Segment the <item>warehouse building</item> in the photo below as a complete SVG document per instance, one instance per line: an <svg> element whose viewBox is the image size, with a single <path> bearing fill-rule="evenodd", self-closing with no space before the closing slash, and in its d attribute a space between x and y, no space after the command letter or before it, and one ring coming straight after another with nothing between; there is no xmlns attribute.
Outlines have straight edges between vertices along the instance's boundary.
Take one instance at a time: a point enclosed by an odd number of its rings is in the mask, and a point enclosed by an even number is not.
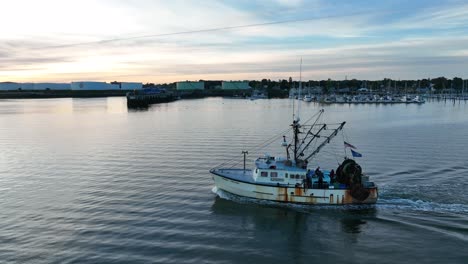
<svg viewBox="0 0 468 264"><path fill-rule="evenodd" d="M36 90L69 90L71 89L70 84L71 83L35 83L33 89Z"/></svg>
<svg viewBox="0 0 468 264"><path fill-rule="evenodd" d="M139 90L143 89L143 85L142 83L134 82L123 82L121 83L120 84L120 89L123 90Z"/></svg>
<svg viewBox="0 0 468 264"><path fill-rule="evenodd" d="M205 83L203 82L197 82L186 81L182 82L177 82L176 85L176 89L179 91L189 91L200 90L204 90L205 88Z"/></svg>
<svg viewBox="0 0 468 264"><path fill-rule="evenodd" d="M7 91L11 91L24 90L28 91L35 90L70 90L70 84L48 83L25 83L7 82L3 82L1 83L0 84L0 90Z"/></svg>
<svg viewBox="0 0 468 264"><path fill-rule="evenodd" d="M223 81L222 84L222 90L246 90L251 89L251 88L248 81Z"/></svg>
<svg viewBox="0 0 468 264"><path fill-rule="evenodd" d="M7 85L7 86L12 89L8 89L10 90L33 90L34 88L34 84L32 83L11 83L11 85Z"/></svg>
<svg viewBox="0 0 468 264"><path fill-rule="evenodd" d="M82 82L72 82L71 85L71 90L91 90L95 91L102 90L120 90L120 85L118 84L111 84L104 82L94 82L84 81Z"/></svg>
<svg viewBox="0 0 468 264"><path fill-rule="evenodd" d="M9 82L1 82L0 85L0 90L5 91L9 91L22 89L21 83Z"/></svg>

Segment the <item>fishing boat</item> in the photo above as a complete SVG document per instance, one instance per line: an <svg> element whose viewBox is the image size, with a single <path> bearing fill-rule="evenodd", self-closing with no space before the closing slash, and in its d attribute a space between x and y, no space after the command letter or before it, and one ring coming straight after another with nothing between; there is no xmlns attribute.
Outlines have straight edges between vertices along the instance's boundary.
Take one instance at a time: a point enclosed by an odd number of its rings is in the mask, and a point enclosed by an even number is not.
<svg viewBox="0 0 468 264"><path fill-rule="evenodd" d="M314 159L326 145L330 143L343 129L346 123L332 124L327 124L319 122L325 110L321 110L306 122L302 123L299 117L300 103L299 103L297 115L293 114L293 120L288 131L292 134L289 141L286 135L279 136L286 157L277 157L266 154L256 159L253 165L253 169L246 168L246 156L249 151L243 151L244 157L243 168L225 168L219 166L209 170L213 175L215 188L238 196L278 202L306 204L329 205L364 204L373 204L377 202L378 196L378 187L369 180L369 176L363 173L360 165L353 159L346 157L346 151L350 150L353 158L363 156L354 150L356 147L344 141L345 158L337 166L336 170L320 170ZM315 122L310 123L315 117Z"/></svg>
<svg viewBox="0 0 468 264"><path fill-rule="evenodd" d="M288 203L341 205L348 204L375 204L378 198L378 191L377 187L362 170L359 164L353 159L345 158L337 168L335 173L329 170L312 169L318 165L312 166L312 159L343 129L345 122L335 126L327 124L319 124L315 122L311 125L301 124L299 119L295 119L291 125L293 136L292 142L288 143L284 135L282 144L286 152L286 157L275 157L267 154L256 159L253 169L247 169L244 155L244 168L214 168L209 171L213 174L214 183L217 189L240 196L257 199ZM308 153L310 146L321 139L321 141L317 147ZM353 156L360 156L357 152L351 149ZM355 147L348 143L344 143L349 147Z"/></svg>

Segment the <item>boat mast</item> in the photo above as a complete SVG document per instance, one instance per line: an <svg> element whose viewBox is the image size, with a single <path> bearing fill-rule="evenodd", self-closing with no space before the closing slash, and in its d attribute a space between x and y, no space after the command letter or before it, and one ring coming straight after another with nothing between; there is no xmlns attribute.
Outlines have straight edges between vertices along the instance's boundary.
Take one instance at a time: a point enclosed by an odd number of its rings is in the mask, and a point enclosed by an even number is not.
<svg viewBox="0 0 468 264"><path fill-rule="evenodd" d="M299 85L298 100L299 98L298 106L297 117L293 121L292 128L293 126L294 138L294 160L297 164L298 158L298 151L299 135L297 135L301 132L299 130L300 126L299 121L300 123L300 108L301 104L300 100L301 100L302 80L302 59L301 57L300 64L300 74Z"/></svg>
<svg viewBox="0 0 468 264"><path fill-rule="evenodd" d="M297 147L299 139L299 135L298 137L299 131L299 121L295 120L294 120L292 125L294 134L294 160L296 163L298 158L297 151Z"/></svg>

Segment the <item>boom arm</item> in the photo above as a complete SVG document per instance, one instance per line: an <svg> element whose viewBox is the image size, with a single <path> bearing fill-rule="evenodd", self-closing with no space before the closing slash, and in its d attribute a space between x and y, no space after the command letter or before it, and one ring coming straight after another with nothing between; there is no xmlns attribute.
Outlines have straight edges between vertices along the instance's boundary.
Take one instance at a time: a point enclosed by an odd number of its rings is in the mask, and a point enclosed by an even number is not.
<svg viewBox="0 0 468 264"><path fill-rule="evenodd" d="M327 125L325 123L318 131L316 134L312 134L309 129L309 132L307 132L313 135L312 139L310 139L310 140L302 150L301 149L300 155L303 155L304 150L307 149L312 142L315 138L319 137L320 132L325 129ZM311 129L312 131L312 128Z"/></svg>
<svg viewBox="0 0 468 264"><path fill-rule="evenodd" d="M330 140L334 138L338 133L338 132L342 130L346 122L344 122L331 134L330 135L327 140L326 140L319 145L314 152L313 152L306 158L305 159L306 161L318 153L324 146L330 142Z"/></svg>

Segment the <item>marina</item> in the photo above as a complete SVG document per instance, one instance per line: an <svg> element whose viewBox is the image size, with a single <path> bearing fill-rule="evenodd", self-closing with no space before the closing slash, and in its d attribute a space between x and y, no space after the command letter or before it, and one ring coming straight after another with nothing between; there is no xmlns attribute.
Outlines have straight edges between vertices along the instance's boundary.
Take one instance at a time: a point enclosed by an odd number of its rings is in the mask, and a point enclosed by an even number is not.
<svg viewBox="0 0 468 264"><path fill-rule="evenodd" d="M314 101L326 104L424 104L425 100L419 95L386 95L382 96L376 95L318 95L313 97L307 94L305 97L301 99L305 102L310 102Z"/></svg>

